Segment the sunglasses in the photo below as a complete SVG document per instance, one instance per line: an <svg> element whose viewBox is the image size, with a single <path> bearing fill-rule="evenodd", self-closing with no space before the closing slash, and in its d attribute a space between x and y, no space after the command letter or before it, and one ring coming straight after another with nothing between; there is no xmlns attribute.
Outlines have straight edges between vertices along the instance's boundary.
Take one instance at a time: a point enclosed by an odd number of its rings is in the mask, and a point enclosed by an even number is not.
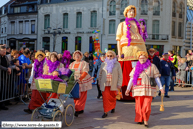
<svg viewBox="0 0 193 129"><path fill-rule="evenodd" d="M107 57L113 57L113 55L107 55Z"/></svg>

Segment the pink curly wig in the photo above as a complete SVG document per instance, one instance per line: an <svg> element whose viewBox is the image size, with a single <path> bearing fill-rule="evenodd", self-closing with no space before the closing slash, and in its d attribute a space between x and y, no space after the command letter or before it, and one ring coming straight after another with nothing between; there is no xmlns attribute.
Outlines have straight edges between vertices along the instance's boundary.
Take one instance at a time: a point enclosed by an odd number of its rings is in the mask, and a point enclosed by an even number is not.
<svg viewBox="0 0 193 129"><path fill-rule="evenodd" d="M71 55L69 51L67 49L65 52L64 50L63 56L62 63L65 64L65 68L68 68L70 63Z"/></svg>

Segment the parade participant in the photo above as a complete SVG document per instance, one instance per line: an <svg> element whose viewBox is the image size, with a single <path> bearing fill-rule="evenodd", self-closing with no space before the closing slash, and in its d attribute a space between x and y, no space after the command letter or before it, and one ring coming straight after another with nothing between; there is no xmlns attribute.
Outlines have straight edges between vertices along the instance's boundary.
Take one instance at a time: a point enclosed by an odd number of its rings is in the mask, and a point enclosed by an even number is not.
<svg viewBox="0 0 193 129"><path fill-rule="evenodd" d="M106 53L106 57L107 57L104 62L105 63L102 63L99 73L99 82L100 88L102 92L103 98L103 102L104 114L102 115L102 119L103 118L107 117L107 113L111 110L111 113L113 113L115 112L116 100L117 90L118 88L121 89L122 83L122 78L123 80L122 74L122 70L120 65L118 61L117 63L117 60L115 52L111 50L110 50Z"/></svg>
<svg viewBox="0 0 193 129"><path fill-rule="evenodd" d="M149 59L151 63L155 64L161 74L161 67L160 60L155 54L157 50L153 49L155 48L151 48L147 51L149 52L149 56L148 59Z"/></svg>
<svg viewBox="0 0 193 129"><path fill-rule="evenodd" d="M151 110L151 106L152 98L155 97L156 97L157 89L156 91L156 86L155 82L154 85L151 85L151 78L154 78L158 86L162 93L164 93L164 91L161 83L159 78L160 76L159 71L155 65L150 62L151 61L146 59L148 59L148 55L147 52L141 51L140 50L137 54L137 56L139 60L136 65L135 67L130 74L130 78L131 78L128 84L127 90L126 90L125 94L128 96L132 86L133 86L132 94L135 99L135 110L136 114L135 118L135 122L138 122L138 124L143 124L143 122L145 126L148 127L148 121L150 116Z"/></svg>
<svg viewBox="0 0 193 129"><path fill-rule="evenodd" d="M70 52L67 50L65 51L64 52L62 58L62 63L64 64L65 68L68 68L70 64L71 56Z"/></svg>
<svg viewBox="0 0 193 129"><path fill-rule="evenodd" d="M97 81L97 86L98 94L97 98L99 99L102 95L99 85L99 80L98 82L100 68L102 63L103 62L104 62L106 57L105 54L106 53L102 53L100 56L100 60L97 61L93 68L92 74L92 78L94 79L96 75Z"/></svg>
<svg viewBox="0 0 193 129"><path fill-rule="evenodd" d="M32 65L32 70L31 75L29 81L30 84L31 82L31 87L30 87L32 91L31 99L29 105L28 104L28 109L24 109L24 112L31 114L32 112L32 110L36 109L36 108L41 106L44 102L43 98L44 99L46 100L46 93L41 93L41 96L35 85L35 80L33 79L35 79L42 76L43 74L43 68L45 64L45 54L43 52L39 51L37 53L36 51L34 63ZM41 97L42 94L43 100Z"/></svg>
<svg viewBox="0 0 193 129"><path fill-rule="evenodd" d="M161 79L160 77L162 85L166 84L165 85L165 97L168 98L169 98L168 94L170 82L170 74L172 71L172 80L174 81L176 75L175 70L175 69L172 63L169 59L169 55L168 53L164 53L163 55L163 59L161 61L161 65L162 69L161 74ZM159 97L161 95L160 91L159 93Z"/></svg>
<svg viewBox="0 0 193 129"><path fill-rule="evenodd" d="M75 107L75 116L78 117L78 115L84 112L85 105L86 103L87 95L87 91L91 89L92 89L92 83L93 81L91 77L88 73L89 69L89 66L87 62L83 61L82 62L83 55L81 51L78 50L73 53L73 58L75 61L70 64L69 69L74 69L75 71L75 79L77 79L80 81L78 82L79 84L81 94L80 95L80 99L74 99Z"/></svg>
<svg viewBox="0 0 193 129"><path fill-rule="evenodd" d="M117 43L118 53L119 59L119 63L121 64L123 75L123 82L122 87L123 99L133 99L135 98L127 97L124 95L125 91L130 78L128 78L128 74L130 73L135 64L137 59L137 55L136 55L138 51L146 51L146 48L144 40L141 35L142 35L142 32L140 26L142 26L144 25L140 25L138 21L135 18L137 14L136 7L132 5L126 7L123 13L126 18L124 22L121 22L118 26L116 37ZM132 65L133 63L133 67Z"/></svg>
<svg viewBox="0 0 193 129"><path fill-rule="evenodd" d="M62 54L59 54L57 55L60 62L63 63L61 62L62 60Z"/></svg>
<svg viewBox="0 0 193 129"><path fill-rule="evenodd" d="M43 75L53 75L53 72L57 70L60 70L58 69L63 67L63 66L62 62L61 64L56 53L54 52L52 52L49 57L50 60L47 60L45 65L43 69L44 70ZM48 94L47 92L47 97L50 96L51 99L52 98L58 98L57 94L56 93L52 93L52 95L51 97L49 92Z"/></svg>

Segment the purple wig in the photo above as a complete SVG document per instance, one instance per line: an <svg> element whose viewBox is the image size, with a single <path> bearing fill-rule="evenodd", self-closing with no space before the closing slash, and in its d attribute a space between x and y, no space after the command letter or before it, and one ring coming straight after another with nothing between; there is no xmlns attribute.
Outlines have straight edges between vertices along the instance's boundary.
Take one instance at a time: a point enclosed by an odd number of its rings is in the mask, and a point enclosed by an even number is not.
<svg viewBox="0 0 193 129"><path fill-rule="evenodd" d="M144 19L139 19L139 22L143 22L144 27L145 25L145 29L144 34L142 31L142 35L141 35L145 42L147 40L144 40L148 38L148 37L146 25L146 23Z"/></svg>
<svg viewBox="0 0 193 129"><path fill-rule="evenodd" d="M64 64L65 64L65 68L68 68L70 64L70 62L71 56L69 51L67 50L65 51L64 52L63 57L61 58L63 58L61 62Z"/></svg>

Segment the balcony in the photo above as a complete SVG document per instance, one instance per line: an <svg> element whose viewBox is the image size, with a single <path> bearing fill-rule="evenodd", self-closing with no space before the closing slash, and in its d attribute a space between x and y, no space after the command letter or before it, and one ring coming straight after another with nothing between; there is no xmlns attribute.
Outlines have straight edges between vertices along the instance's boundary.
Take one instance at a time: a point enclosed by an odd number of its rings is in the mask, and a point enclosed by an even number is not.
<svg viewBox="0 0 193 129"><path fill-rule="evenodd" d="M182 15L182 13L180 13L179 16L179 18L183 18Z"/></svg>
<svg viewBox="0 0 193 129"><path fill-rule="evenodd" d="M110 16L115 15L116 11L109 11L109 14Z"/></svg>
<svg viewBox="0 0 193 129"><path fill-rule="evenodd" d="M169 35L163 34L148 34L148 36L147 40L155 40L164 41L168 41L169 39Z"/></svg>
<svg viewBox="0 0 193 129"><path fill-rule="evenodd" d="M158 16L160 15L160 11L153 11L153 15Z"/></svg>
<svg viewBox="0 0 193 129"><path fill-rule="evenodd" d="M141 15L148 15L148 10L141 10Z"/></svg>
<svg viewBox="0 0 193 129"><path fill-rule="evenodd" d="M172 12L172 17L176 17L176 12Z"/></svg>

